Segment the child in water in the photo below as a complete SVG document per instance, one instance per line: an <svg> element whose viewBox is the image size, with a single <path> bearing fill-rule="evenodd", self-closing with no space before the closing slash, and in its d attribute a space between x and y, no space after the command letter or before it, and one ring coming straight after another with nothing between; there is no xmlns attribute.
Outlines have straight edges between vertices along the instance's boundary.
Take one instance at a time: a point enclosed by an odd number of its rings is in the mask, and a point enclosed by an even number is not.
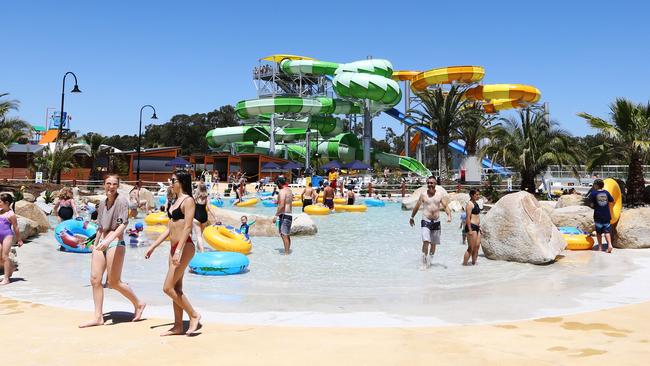
<svg viewBox="0 0 650 366"><path fill-rule="evenodd" d="M240 232L246 235L247 237L249 234L250 225L251 227L255 222L256 221L252 221L249 225L247 215L246 217L245 215L241 217L241 221Z"/></svg>

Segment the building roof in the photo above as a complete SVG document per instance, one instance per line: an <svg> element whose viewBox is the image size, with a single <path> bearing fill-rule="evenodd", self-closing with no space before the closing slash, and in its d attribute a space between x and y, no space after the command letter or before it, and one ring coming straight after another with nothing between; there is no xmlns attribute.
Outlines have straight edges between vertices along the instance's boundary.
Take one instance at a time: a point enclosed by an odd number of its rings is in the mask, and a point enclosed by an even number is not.
<svg viewBox="0 0 650 366"><path fill-rule="evenodd" d="M180 146L175 146L171 147L167 147L149 148L143 148L141 149L141 153L150 152L162 151L169 150L177 150L181 148ZM114 154L132 154L137 153L137 149L135 150L130 150L126 151L114 152Z"/></svg>
<svg viewBox="0 0 650 366"><path fill-rule="evenodd" d="M26 144L13 144L8 147L7 152L8 154L13 153L23 153L32 154L37 153L43 150L44 149L44 145Z"/></svg>

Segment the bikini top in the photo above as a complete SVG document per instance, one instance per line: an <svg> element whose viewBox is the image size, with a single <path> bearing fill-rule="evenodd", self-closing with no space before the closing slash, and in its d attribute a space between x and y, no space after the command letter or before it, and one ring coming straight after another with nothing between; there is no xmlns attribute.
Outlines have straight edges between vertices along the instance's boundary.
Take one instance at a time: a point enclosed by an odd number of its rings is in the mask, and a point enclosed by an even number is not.
<svg viewBox="0 0 650 366"><path fill-rule="evenodd" d="M474 215L479 215L481 210L479 206L476 202L473 202L474 206L471 212Z"/></svg>
<svg viewBox="0 0 650 366"><path fill-rule="evenodd" d="M173 221L175 221L186 218L185 217L185 216L181 209L182 204L184 200L188 198L190 196L186 196L180 203L177 208L170 212L169 210L171 206L168 208L167 213L168 217Z"/></svg>

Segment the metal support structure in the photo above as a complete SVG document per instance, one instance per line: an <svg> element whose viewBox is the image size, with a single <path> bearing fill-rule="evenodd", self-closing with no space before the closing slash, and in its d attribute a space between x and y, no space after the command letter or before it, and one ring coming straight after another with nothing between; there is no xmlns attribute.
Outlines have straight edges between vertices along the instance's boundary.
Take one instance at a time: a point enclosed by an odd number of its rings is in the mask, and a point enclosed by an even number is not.
<svg viewBox="0 0 650 366"><path fill-rule="evenodd" d="M305 171L310 171L310 161L311 151L310 138L311 132L309 128L306 131L305 135L306 139L305 152Z"/></svg>
<svg viewBox="0 0 650 366"><path fill-rule="evenodd" d="M67 75L73 75L75 82L75 84L71 93L79 93L81 92L78 87L78 83L76 75L72 72L66 72L63 77L61 99L61 105L59 119L59 123L58 132L55 144L55 150L52 156L52 166L54 169L54 163L55 157L58 151L59 143L62 138L63 131L64 117L64 107L65 87L65 83ZM60 168L57 172L56 184L60 184L61 178L61 172Z"/></svg>
<svg viewBox="0 0 650 366"><path fill-rule="evenodd" d="M275 153L275 136L274 132L275 128L275 113L272 113L270 119L270 124L269 143L270 143L269 148L269 155L273 156Z"/></svg>
<svg viewBox="0 0 650 366"><path fill-rule="evenodd" d="M405 79L404 84L404 112L406 116L410 115L409 111L410 111L411 100L410 95L410 81ZM410 137L408 125L404 124L404 141L405 147L404 149L406 157L409 157L410 151L409 152L410 146Z"/></svg>
<svg viewBox="0 0 650 366"><path fill-rule="evenodd" d="M370 104L369 100L364 100L364 106L363 135L362 139L363 145L363 162L367 164L371 164L371 156L370 154L372 138L372 118L370 112Z"/></svg>
<svg viewBox="0 0 650 366"><path fill-rule="evenodd" d="M136 180L139 184L140 180L140 162L141 148L142 118L142 114L143 110L147 107L149 107L153 110L153 114L151 118L152 119L157 119L156 112L155 108L151 105L147 104L147 105L142 106L140 110L138 141L137 156L137 167Z"/></svg>

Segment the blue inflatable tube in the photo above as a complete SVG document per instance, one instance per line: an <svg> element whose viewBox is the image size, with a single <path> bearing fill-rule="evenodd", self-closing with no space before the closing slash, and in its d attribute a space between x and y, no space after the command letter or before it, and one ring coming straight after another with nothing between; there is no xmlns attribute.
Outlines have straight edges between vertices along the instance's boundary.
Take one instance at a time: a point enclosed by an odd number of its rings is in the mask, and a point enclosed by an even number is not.
<svg viewBox="0 0 650 366"><path fill-rule="evenodd" d="M203 253L196 253L193 258L189 263L190 271L197 274L215 276L237 274L245 272L249 264L249 260L244 254L232 252L205 252Z"/></svg>
<svg viewBox="0 0 650 366"><path fill-rule="evenodd" d="M97 231L97 225L91 222L74 219L70 219L62 222L55 227L55 238L59 244L63 247L66 252L83 253L90 253L93 251L86 246L76 244L74 240L74 234L80 234L89 237L95 235Z"/></svg>
<svg viewBox="0 0 650 366"><path fill-rule="evenodd" d="M367 206L372 207L381 207L385 206L385 202L381 200L373 198L369 198L364 200L364 204Z"/></svg>
<svg viewBox="0 0 650 366"><path fill-rule="evenodd" d="M260 191L259 196L263 197L267 197L272 195L273 192L261 192Z"/></svg>
<svg viewBox="0 0 650 366"><path fill-rule="evenodd" d="M219 199L213 199L209 202L213 205L217 207L223 207L224 203L223 200Z"/></svg>
<svg viewBox="0 0 650 366"><path fill-rule="evenodd" d="M277 203L272 200L263 200L262 202L263 206L268 207L277 207Z"/></svg>

